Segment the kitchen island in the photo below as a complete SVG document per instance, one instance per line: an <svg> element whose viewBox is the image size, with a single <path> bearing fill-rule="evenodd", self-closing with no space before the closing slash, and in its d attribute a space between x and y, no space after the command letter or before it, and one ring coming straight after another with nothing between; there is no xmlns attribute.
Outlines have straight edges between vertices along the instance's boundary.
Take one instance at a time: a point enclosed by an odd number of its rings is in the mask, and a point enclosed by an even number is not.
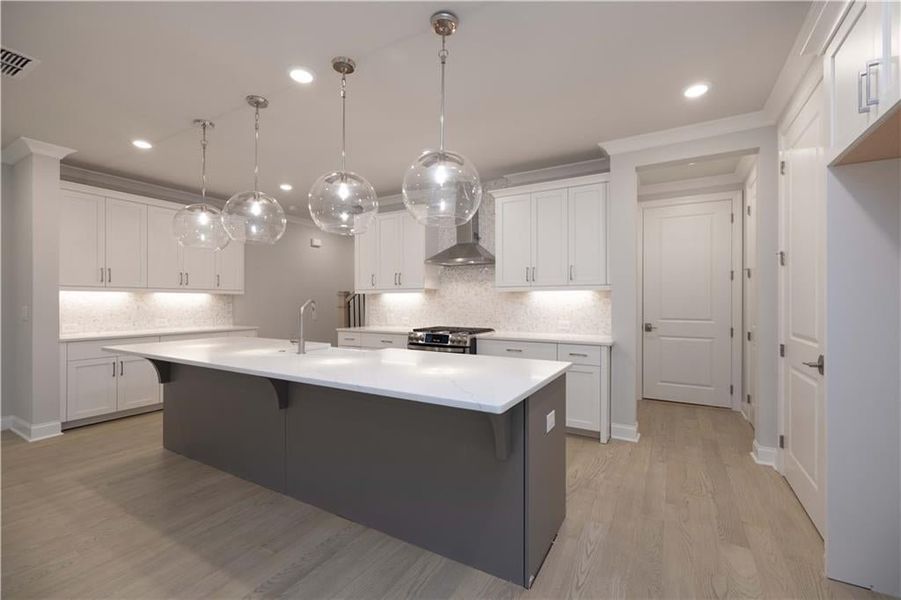
<svg viewBox="0 0 901 600"><path fill-rule="evenodd" d="M565 375L567 362L395 350L358 350L309 345L307 354L298 354L289 341L255 338L214 338L197 340L112 346L105 350L147 358L153 363L164 386L163 447L526 587L532 584L565 516Z"/></svg>

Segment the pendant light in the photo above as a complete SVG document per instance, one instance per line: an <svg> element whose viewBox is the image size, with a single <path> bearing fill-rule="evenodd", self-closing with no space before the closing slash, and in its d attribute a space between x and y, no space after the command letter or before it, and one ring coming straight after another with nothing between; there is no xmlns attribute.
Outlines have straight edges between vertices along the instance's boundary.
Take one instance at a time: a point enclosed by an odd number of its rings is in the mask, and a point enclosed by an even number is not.
<svg viewBox="0 0 901 600"><path fill-rule="evenodd" d="M355 64L352 59L345 57L337 57L331 60L333 69L341 74L341 127L342 133L340 163L339 170L324 174L314 183L309 193L309 210L313 220L319 228L326 232L344 235L358 235L367 231L376 214L378 207L377 195L368 181L358 174L346 170L346 77L355 71Z"/></svg>
<svg viewBox="0 0 901 600"><path fill-rule="evenodd" d="M201 169L202 173L201 202L189 205L177 211L173 219L173 232L179 244L183 246L216 250L224 248L229 242L229 237L224 227L220 211L208 203L206 197L206 162L207 130L214 127L213 122L197 118L193 123L201 128Z"/></svg>
<svg viewBox="0 0 901 600"><path fill-rule="evenodd" d="M435 32L441 36L440 64L441 102L439 150L425 150L405 172L402 186L403 200L408 211L424 226L456 227L469 221L478 210L482 197L482 188L477 170L462 154L445 150L445 69L448 52L446 48L446 38L455 32L459 21L455 14L448 11L441 11L432 15L430 22Z"/></svg>
<svg viewBox="0 0 901 600"><path fill-rule="evenodd" d="M255 109L254 130L254 178L253 191L241 192L232 196L227 202L223 210L223 220L227 233L233 240L250 243L273 244L279 240L285 232L287 220L283 209L276 199L260 191L258 183L259 167L259 150L260 110L268 107L269 101L261 96L251 95L246 97L247 103Z"/></svg>

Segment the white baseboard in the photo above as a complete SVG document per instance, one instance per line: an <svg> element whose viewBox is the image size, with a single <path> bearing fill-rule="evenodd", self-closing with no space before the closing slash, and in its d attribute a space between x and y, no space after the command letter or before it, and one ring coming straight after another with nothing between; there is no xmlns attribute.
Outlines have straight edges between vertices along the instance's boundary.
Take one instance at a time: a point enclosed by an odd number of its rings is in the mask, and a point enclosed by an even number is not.
<svg viewBox="0 0 901 600"><path fill-rule="evenodd" d="M36 424L31 424L15 416L4 417L4 429L8 421L9 429L24 439L29 442L33 442L62 435L61 422L54 421Z"/></svg>
<svg viewBox="0 0 901 600"><path fill-rule="evenodd" d="M777 470L778 450L774 447L768 447L759 445L756 439L753 441L751 454L752 458L757 464L771 467Z"/></svg>
<svg viewBox="0 0 901 600"><path fill-rule="evenodd" d="M637 443L640 438L640 434L638 430L638 424L636 423L628 425L625 424L611 423L611 438L619 440Z"/></svg>

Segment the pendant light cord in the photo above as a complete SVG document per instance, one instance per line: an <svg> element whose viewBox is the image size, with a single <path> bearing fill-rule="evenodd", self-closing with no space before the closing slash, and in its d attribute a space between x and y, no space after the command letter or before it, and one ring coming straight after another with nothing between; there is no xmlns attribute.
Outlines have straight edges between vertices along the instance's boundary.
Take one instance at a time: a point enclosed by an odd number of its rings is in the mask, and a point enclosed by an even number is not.
<svg viewBox="0 0 901 600"><path fill-rule="evenodd" d="M443 153L445 149L445 77L446 62L448 54L446 47L446 36L442 34L442 45L439 53L440 63L440 94L441 98L440 117L440 151Z"/></svg>
<svg viewBox="0 0 901 600"><path fill-rule="evenodd" d="M201 193L202 197L202 203L206 205L206 186L207 182L206 171L206 159L207 139L206 135L207 129L207 123L205 122L201 124L202 133L201 146L202 183Z"/></svg>
<svg viewBox="0 0 901 600"><path fill-rule="evenodd" d="M255 129L254 152L254 180L253 189L255 193L259 191L258 181L259 169L259 145L260 115L259 106L255 106Z"/></svg>
<svg viewBox="0 0 901 600"><path fill-rule="evenodd" d="M341 153L341 164L340 169L342 173L346 171L346 73L342 73L341 88L340 94L342 102L342 119L341 126L342 130Z"/></svg>

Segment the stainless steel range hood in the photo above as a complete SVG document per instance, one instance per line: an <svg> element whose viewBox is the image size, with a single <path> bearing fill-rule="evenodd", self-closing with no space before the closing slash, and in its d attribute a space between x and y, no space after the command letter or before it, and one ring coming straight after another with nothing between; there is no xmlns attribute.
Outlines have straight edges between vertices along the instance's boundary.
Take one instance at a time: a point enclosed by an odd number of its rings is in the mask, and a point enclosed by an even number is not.
<svg viewBox="0 0 901 600"><path fill-rule="evenodd" d="M478 210L471 220L456 228L456 243L452 246L427 259L426 263L439 265L447 267L481 265L495 265L495 257L479 244L478 224L479 217Z"/></svg>

